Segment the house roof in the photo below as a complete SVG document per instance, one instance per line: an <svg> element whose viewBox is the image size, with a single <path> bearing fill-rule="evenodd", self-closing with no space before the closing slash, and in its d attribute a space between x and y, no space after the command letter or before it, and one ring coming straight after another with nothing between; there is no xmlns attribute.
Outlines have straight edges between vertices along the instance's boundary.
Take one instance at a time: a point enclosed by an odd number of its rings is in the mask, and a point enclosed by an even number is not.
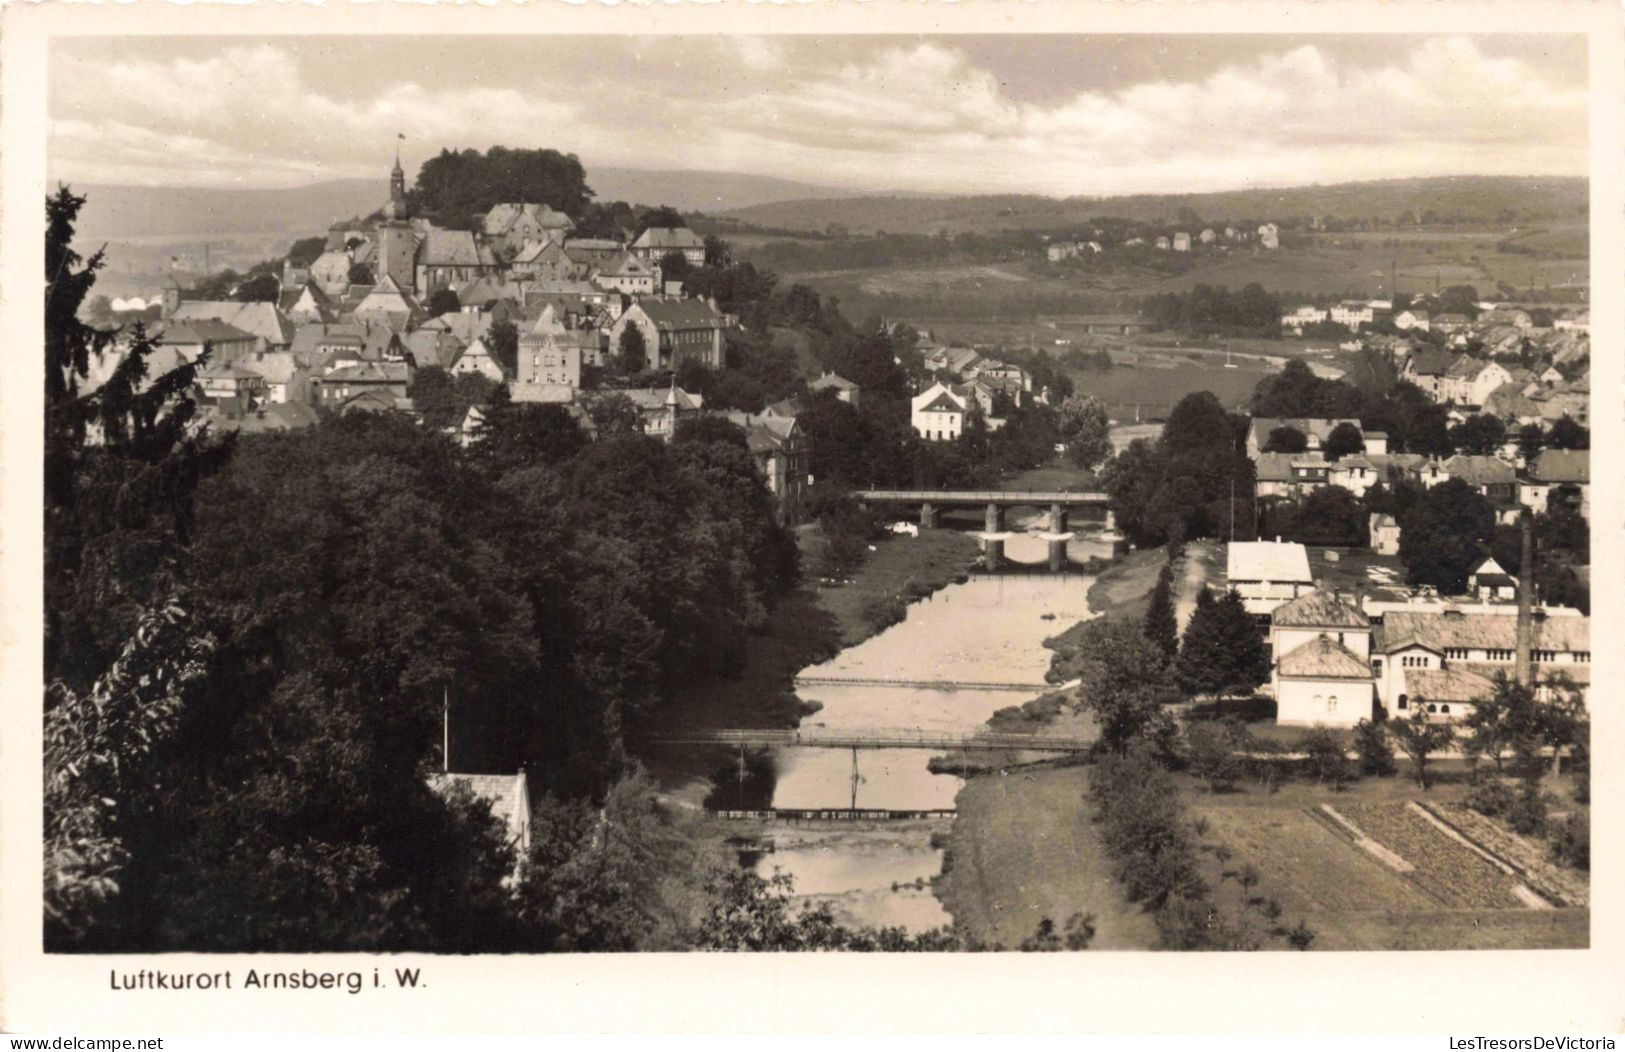
<svg viewBox="0 0 1625 1052"><path fill-rule="evenodd" d="M1532 481L1557 484L1589 484L1589 450L1543 450L1530 465L1529 474Z"/></svg>
<svg viewBox="0 0 1625 1052"><path fill-rule="evenodd" d="M491 814L502 821L512 842L521 840L530 814L527 779L522 771L515 774L503 775L455 773L436 774L429 778L429 786L436 792L444 796L456 788L466 789L475 799L484 801L490 806Z"/></svg>
<svg viewBox="0 0 1625 1052"><path fill-rule="evenodd" d="M1329 590L1318 590L1292 600L1276 608L1271 615L1271 625L1278 627L1309 628L1367 628L1370 624L1369 618L1361 611Z"/></svg>
<svg viewBox="0 0 1625 1052"><path fill-rule="evenodd" d="M507 234L522 217L528 216L545 229L569 230L574 227L573 221L565 214L554 210L545 204L519 203L500 203L493 206L483 219L483 229L487 236L501 236Z"/></svg>
<svg viewBox="0 0 1625 1052"><path fill-rule="evenodd" d="M641 310L660 331L677 331L701 329L724 329L729 327L728 318L705 300L695 299L675 299L667 297L646 297L638 300L630 310Z"/></svg>
<svg viewBox="0 0 1625 1052"><path fill-rule="evenodd" d="M183 301L171 315L170 321L192 322L207 320L219 321L263 339L269 344L283 346L290 344L295 330L291 322L284 316L275 303L266 302L207 301Z"/></svg>
<svg viewBox="0 0 1625 1052"><path fill-rule="evenodd" d="M472 232L431 227L426 238L418 251L417 263L421 265L478 267L484 262Z"/></svg>
<svg viewBox="0 0 1625 1052"><path fill-rule="evenodd" d="M1413 699L1419 698L1439 702L1469 702L1490 697L1494 690L1494 684L1491 679L1474 671L1457 666L1440 669L1403 669L1405 691Z"/></svg>
<svg viewBox="0 0 1625 1052"><path fill-rule="evenodd" d="M410 368L405 362L366 361L357 364L339 367L322 378L327 383L351 383L404 384L410 381Z"/></svg>
<svg viewBox="0 0 1625 1052"><path fill-rule="evenodd" d="M291 380L300 367L299 361L291 350L281 352L269 352L257 355L252 359L246 359L239 363L242 367L251 370L272 384L286 383Z"/></svg>
<svg viewBox="0 0 1625 1052"><path fill-rule="evenodd" d="M830 371L822 375L808 385L810 389L815 390L833 389L839 391L855 391L859 389L858 385Z"/></svg>
<svg viewBox="0 0 1625 1052"><path fill-rule="evenodd" d="M680 411L696 411L703 408L703 396L687 392L681 388L658 388L627 389L616 392L625 395L642 410L649 411L666 408L668 397L674 393Z"/></svg>
<svg viewBox="0 0 1625 1052"><path fill-rule="evenodd" d="M157 338L158 344L196 344L220 342L237 342L256 339L254 334L227 323L210 318L202 318L186 321L179 321L172 318L163 327Z"/></svg>
<svg viewBox="0 0 1625 1052"><path fill-rule="evenodd" d="M692 249L704 249L704 240L687 227L650 227L643 231L633 243L632 247L640 249L659 251Z"/></svg>
<svg viewBox="0 0 1625 1052"><path fill-rule="evenodd" d="M602 275L610 277L627 277L652 276L653 272L650 265L628 251L623 250L602 262L600 269Z"/></svg>
<svg viewBox="0 0 1625 1052"><path fill-rule="evenodd" d="M1229 543L1227 554L1227 577L1232 581L1312 582L1306 548L1303 544L1292 542L1256 541Z"/></svg>
<svg viewBox="0 0 1625 1052"><path fill-rule="evenodd" d="M1512 465L1493 456L1459 454L1446 460L1442 465L1452 478L1458 478L1471 485L1478 486L1513 483L1516 479L1516 472Z"/></svg>
<svg viewBox="0 0 1625 1052"><path fill-rule="evenodd" d="M1408 369L1416 375L1433 376L1442 376L1447 374L1456 361L1457 356L1449 352L1435 349L1427 349L1411 355L1407 362ZM1441 314L1435 321L1444 321L1451 316Z"/></svg>
<svg viewBox="0 0 1625 1052"><path fill-rule="evenodd" d="M1368 662L1328 637L1321 636L1300 645L1280 658L1277 667L1278 674L1284 678L1371 680L1372 673Z"/></svg>
<svg viewBox="0 0 1625 1052"><path fill-rule="evenodd" d="M1392 652L1411 645L1420 645L1441 653L1446 647L1512 650L1516 648L1516 615L1450 612L1390 611L1384 615L1380 644L1383 652ZM1531 627L1531 648L1559 651L1589 651L1589 617L1548 617L1533 619Z"/></svg>

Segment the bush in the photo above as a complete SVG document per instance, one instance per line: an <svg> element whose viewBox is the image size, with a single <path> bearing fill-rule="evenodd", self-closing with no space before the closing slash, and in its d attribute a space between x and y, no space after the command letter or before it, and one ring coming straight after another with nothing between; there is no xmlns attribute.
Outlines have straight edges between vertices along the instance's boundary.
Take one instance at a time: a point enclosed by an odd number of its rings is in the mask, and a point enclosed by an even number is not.
<svg viewBox="0 0 1625 1052"><path fill-rule="evenodd" d="M1316 727L1305 734L1301 745L1308 754L1308 769L1319 783L1330 783L1336 790L1344 789L1353 776L1353 766L1347 758L1345 747L1337 734L1328 728Z"/></svg>
<svg viewBox="0 0 1625 1052"><path fill-rule="evenodd" d="M1393 748L1383 728L1369 719L1361 719L1354 729L1354 742L1359 755L1359 772L1366 776L1392 776L1397 770Z"/></svg>
<svg viewBox="0 0 1625 1052"><path fill-rule="evenodd" d="M1474 810L1487 816L1494 817L1506 814L1515 802L1515 796L1511 788L1503 780L1492 778L1483 778L1474 785L1466 800L1467 805Z"/></svg>
<svg viewBox="0 0 1625 1052"><path fill-rule="evenodd" d="M1516 832L1526 835L1535 835L1541 833L1546 828L1546 803L1539 789L1538 782L1532 780L1526 782L1507 811L1507 821Z"/></svg>
<svg viewBox="0 0 1625 1052"><path fill-rule="evenodd" d="M1571 813L1556 833L1551 848L1553 858L1562 865L1589 872L1589 816L1584 813Z"/></svg>
<svg viewBox="0 0 1625 1052"><path fill-rule="evenodd" d="M1245 767L1241 759L1235 755L1239 741L1238 730L1245 734L1239 726L1227 723L1197 722L1189 725L1186 730L1187 754L1192 770L1207 783L1210 791L1215 793L1231 791L1245 772Z"/></svg>

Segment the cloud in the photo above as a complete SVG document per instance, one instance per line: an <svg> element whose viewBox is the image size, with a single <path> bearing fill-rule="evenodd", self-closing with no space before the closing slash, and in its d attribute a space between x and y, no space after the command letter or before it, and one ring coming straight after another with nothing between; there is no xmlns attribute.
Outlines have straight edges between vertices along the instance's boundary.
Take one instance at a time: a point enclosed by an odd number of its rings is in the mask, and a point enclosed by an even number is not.
<svg viewBox="0 0 1625 1052"><path fill-rule="evenodd" d="M445 61L403 62L387 42L340 43L315 57L286 43L247 43L184 57L89 56L66 49L53 60L52 167L58 177L147 183L287 185L325 177L377 174L399 131L417 156L446 147L549 146L577 153L591 165L725 169L876 189L1073 194L1159 192L1437 174L1577 174L1586 171L1587 89L1556 81L1516 55L1491 55L1470 37L1380 38L1359 58L1308 44L1267 48L1196 75L1139 80L1033 100L1014 97L970 41L937 39L832 41L777 37L651 39L606 45L581 41L565 52L520 47L505 53L475 37L433 42ZM1070 70L1054 68L1056 82L1101 83L1100 70Z"/></svg>

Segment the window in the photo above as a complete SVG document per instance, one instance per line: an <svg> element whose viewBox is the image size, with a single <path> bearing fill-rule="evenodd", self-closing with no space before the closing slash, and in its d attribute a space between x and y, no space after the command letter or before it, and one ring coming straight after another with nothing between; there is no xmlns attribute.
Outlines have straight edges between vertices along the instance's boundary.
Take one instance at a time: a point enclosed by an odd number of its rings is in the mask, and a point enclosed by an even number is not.
<svg viewBox="0 0 1625 1052"><path fill-rule="evenodd" d="M1509 649L1490 649L1486 651L1487 660L1496 661L1509 661L1514 659L1514 651Z"/></svg>
<svg viewBox="0 0 1625 1052"><path fill-rule="evenodd" d="M1327 699L1327 713L1335 713L1337 710L1338 700L1334 694Z"/></svg>
<svg viewBox="0 0 1625 1052"><path fill-rule="evenodd" d="M1402 711L1408 709L1408 697L1402 693L1398 698L1397 705L1398 709Z"/></svg>
<svg viewBox="0 0 1625 1052"><path fill-rule="evenodd" d="M1447 647L1445 650L1445 657L1450 659L1465 660L1469 657L1469 652L1468 648L1456 647Z"/></svg>
<svg viewBox="0 0 1625 1052"><path fill-rule="evenodd" d="M1442 705L1440 710L1442 714L1450 714L1450 706L1447 704Z"/></svg>
<svg viewBox="0 0 1625 1052"><path fill-rule="evenodd" d="M1590 655L1589 651L1579 651L1573 653L1573 660L1578 663L1589 663L1590 659Z"/></svg>
<svg viewBox="0 0 1625 1052"><path fill-rule="evenodd" d="M1374 677L1381 677L1383 670L1383 663L1381 658L1374 658L1370 661Z"/></svg>
<svg viewBox="0 0 1625 1052"><path fill-rule="evenodd" d="M1427 706L1427 711L1430 713L1434 713L1438 712L1436 704L1429 703Z"/></svg>
<svg viewBox="0 0 1625 1052"><path fill-rule="evenodd" d="M1533 653L1533 661L1541 663L1549 663L1556 660L1556 652L1551 650L1535 650Z"/></svg>

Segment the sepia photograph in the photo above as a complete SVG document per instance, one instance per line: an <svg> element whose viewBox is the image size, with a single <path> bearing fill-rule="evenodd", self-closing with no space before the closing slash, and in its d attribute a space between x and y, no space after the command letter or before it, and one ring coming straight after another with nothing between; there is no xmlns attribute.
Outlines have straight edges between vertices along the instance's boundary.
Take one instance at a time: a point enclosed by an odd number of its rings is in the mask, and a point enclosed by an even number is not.
<svg viewBox="0 0 1625 1052"><path fill-rule="evenodd" d="M43 226L43 415L4 425L41 432L41 505L7 511L40 535L38 591L10 597L36 644L40 773L40 862L30 954L95 960L99 991L351 990L378 983L343 957L804 952L946 954L1259 953L1284 970L1329 954L1446 951L1583 951L1591 947L1593 50L1586 32L1350 31L943 32L919 30L752 32L479 32L237 32L71 33L42 45Z"/></svg>

